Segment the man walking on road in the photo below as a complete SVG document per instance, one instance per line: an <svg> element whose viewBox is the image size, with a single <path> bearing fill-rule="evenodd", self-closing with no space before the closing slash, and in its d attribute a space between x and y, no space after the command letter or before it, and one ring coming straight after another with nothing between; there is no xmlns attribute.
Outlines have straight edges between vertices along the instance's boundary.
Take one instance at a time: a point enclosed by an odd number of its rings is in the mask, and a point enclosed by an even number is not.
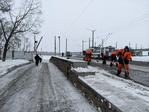
<svg viewBox="0 0 149 112"><path fill-rule="evenodd" d="M35 57L34 56L36 66L38 66L39 61L40 62L40 64L42 59L37 53Z"/></svg>

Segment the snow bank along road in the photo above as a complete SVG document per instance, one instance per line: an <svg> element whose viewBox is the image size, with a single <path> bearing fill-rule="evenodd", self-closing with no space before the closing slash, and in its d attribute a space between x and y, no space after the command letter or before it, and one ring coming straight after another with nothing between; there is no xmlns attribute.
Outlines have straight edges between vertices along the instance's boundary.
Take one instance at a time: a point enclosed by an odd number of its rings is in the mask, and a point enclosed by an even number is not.
<svg viewBox="0 0 149 112"><path fill-rule="evenodd" d="M66 78L61 71L59 71L52 63L48 63L42 62L44 63L39 64L39 66L36 66L33 64L26 65L22 67L18 68L10 73L7 74L0 78L0 112L96 112L96 109L91 105L88 102L83 96Z"/></svg>

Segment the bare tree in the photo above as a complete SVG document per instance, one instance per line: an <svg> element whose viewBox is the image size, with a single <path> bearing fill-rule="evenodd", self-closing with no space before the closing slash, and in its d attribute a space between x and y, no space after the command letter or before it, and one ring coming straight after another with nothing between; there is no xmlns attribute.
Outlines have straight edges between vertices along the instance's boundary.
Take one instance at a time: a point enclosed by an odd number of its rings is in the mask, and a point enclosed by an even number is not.
<svg viewBox="0 0 149 112"><path fill-rule="evenodd" d="M10 10L11 6L12 0L0 0L0 12L1 10L4 14L4 12L8 12Z"/></svg>
<svg viewBox="0 0 149 112"><path fill-rule="evenodd" d="M3 52L2 61L5 61L6 59L6 54L9 48L17 46L20 46L21 40L21 35L25 35L26 33L30 33L38 29L40 26L42 22L41 17L42 12L41 11L41 2L38 0L20 0L20 5L18 4L18 0L17 1L17 3L15 3L15 0L13 5L11 4L7 6L11 6L10 10L9 10L3 14L2 18L0 18L0 26L2 30L2 35L5 40L4 49L3 47ZM10 2L6 3L9 4ZM11 2L12 4L12 1Z"/></svg>

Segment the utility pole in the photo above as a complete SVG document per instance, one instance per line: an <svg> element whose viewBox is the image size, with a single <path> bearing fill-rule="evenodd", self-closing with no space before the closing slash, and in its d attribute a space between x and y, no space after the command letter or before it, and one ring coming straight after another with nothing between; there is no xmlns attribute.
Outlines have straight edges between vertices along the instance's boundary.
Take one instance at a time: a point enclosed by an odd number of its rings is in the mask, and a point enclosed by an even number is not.
<svg viewBox="0 0 149 112"><path fill-rule="evenodd" d="M84 51L84 43L87 41L82 40L82 51Z"/></svg>
<svg viewBox="0 0 149 112"><path fill-rule="evenodd" d="M58 37L59 39L59 57L60 55L60 36Z"/></svg>
<svg viewBox="0 0 149 112"><path fill-rule="evenodd" d="M66 40L66 53L67 51L67 38Z"/></svg>
<svg viewBox="0 0 149 112"><path fill-rule="evenodd" d="M90 47L90 37L89 39L89 49Z"/></svg>
<svg viewBox="0 0 149 112"><path fill-rule="evenodd" d="M116 43L116 51L117 49L117 41Z"/></svg>
<svg viewBox="0 0 149 112"><path fill-rule="evenodd" d="M92 31L92 47L94 47L94 32L97 30L91 30L87 28L89 31Z"/></svg>
<svg viewBox="0 0 149 112"><path fill-rule="evenodd" d="M131 46L130 41L129 43L129 49Z"/></svg>
<svg viewBox="0 0 149 112"><path fill-rule="evenodd" d="M94 47L94 31L96 30L92 30L92 47Z"/></svg>
<svg viewBox="0 0 149 112"><path fill-rule="evenodd" d="M137 48L137 43L135 48L136 50Z"/></svg>
<svg viewBox="0 0 149 112"><path fill-rule="evenodd" d="M56 55L56 36L54 36L54 41L55 45L54 47L55 57Z"/></svg>

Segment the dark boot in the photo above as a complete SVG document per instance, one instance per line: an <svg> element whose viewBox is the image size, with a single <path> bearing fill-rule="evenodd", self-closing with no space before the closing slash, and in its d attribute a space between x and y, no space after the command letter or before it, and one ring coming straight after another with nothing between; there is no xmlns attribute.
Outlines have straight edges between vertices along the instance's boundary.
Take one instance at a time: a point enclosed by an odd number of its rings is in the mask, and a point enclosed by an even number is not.
<svg viewBox="0 0 149 112"><path fill-rule="evenodd" d="M88 65L90 65L90 61L88 61Z"/></svg>
<svg viewBox="0 0 149 112"><path fill-rule="evenodd" d="M114 66L112 65L114 64L110 63L110 67Z"/></svg>
<svg viewBox="0 0 149 112"><path fill-rule="evenodd" d="M117 74L115 75L119 76L121 74L121 70L117 70Z"/></svg>
<svg viewBox="0 0 149 112"><path fill-rule="evenodd" d="M129 78L129 72L125 72L125 78Z"/></svg>

